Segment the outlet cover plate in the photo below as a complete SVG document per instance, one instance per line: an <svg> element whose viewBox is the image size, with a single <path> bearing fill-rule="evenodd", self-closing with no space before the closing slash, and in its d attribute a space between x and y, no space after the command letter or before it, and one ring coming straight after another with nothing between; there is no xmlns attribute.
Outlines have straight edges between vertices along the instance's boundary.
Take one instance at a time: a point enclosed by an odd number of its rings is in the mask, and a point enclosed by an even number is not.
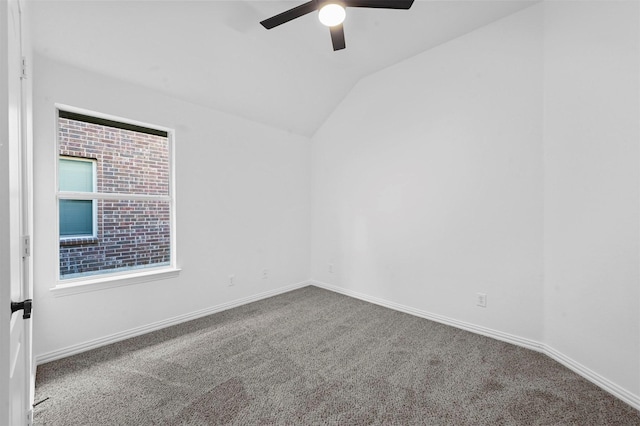
<svg viewBox="0 0 640 426"><path fill-rule="evenodd" d="M477 306L486 308L487 304L487 295L484 293L477 293L477 297L476 302Z"/></svg>

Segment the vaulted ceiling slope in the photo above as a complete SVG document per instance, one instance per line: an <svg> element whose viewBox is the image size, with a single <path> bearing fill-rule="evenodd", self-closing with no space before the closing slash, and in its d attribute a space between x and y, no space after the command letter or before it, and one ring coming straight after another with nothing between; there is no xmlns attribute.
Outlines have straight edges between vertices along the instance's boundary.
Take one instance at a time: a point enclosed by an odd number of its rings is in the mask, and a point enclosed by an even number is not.
<svg viewBox="0 0 640 426"><path fill-rule="evenodd" d="M30 3L31 24L34 47L37 53L65 63L153 89L171 96L305 136L312 136L359 79L531 5L536 1L504 0L440 1L416 0L411 10L349 9L345 27L348 45L346 50L333 52L327 28L318 22L315 12L269 31L260 26L260 21L304 2L300 1L263 1L167 0L110 1L87 0L79 1L35 0Z"/></svg>

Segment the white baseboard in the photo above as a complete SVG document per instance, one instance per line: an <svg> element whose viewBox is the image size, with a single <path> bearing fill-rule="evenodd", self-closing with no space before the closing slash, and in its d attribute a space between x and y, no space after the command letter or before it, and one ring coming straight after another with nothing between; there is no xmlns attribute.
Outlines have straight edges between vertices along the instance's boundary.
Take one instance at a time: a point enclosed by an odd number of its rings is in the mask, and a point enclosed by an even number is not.
<svg viewBox="0 0 640 426"><path fill-rule="evenodd" d="M640 396L634 394L586 367L569 357L549 346L545 345L543 353L576 373L616 397L628 404L640 412Z"/></svg>
<svg viewBox="0 0 640 426"><path fill-rule="evenodd" d="M322 282L311 280L309 284L321 288L372 303L398 311L427 319L509 343L543 353L614 396L640 411L640 396L634 394L563 354L550 346L540 342L481 326L450 318L368 295Z"/></svg>
<svg viewBox="0 0 640 426"><path fill-rule="evenodd" d="M218 305L153 323L85 342L42 354L36 356L36 365L38 365L77 354L93 349L154 331L213 314L263 299L271 297L310 285L310 281L304 281L299 283L283 287Z"/></svg>
<svg viewBox="0 0 640 426"><path fill-rule="evenodd" d="M311 280L309 284L325 289L352 297L415 316L420 317L468 331L527 348L539 352L543 352L543 345L536 341L485 327L443 316L375 297L322 282Z"/></svg>

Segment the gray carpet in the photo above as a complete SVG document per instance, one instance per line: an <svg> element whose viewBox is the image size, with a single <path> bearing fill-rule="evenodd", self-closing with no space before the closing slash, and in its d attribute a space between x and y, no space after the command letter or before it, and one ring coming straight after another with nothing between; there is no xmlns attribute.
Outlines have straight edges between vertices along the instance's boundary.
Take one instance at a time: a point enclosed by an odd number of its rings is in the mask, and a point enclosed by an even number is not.
<svg viewBox="0 0 640 426"><path fill-rule="evenodd" d="M102 425L270 424L515 425L640 425L640 413L544 355L495 340L374 305L314 287L304 288L37 367L36 401L51 397L35 408L36 425Z"/></svg>

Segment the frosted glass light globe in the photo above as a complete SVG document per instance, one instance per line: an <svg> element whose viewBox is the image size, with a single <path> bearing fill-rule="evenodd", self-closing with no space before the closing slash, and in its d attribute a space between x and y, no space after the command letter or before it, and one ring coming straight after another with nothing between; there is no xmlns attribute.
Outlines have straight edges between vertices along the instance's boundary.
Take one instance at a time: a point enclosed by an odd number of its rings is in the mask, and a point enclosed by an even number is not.
<svg viewBox="0 0 640 426"><path fill-rule="evenodd" d="M345 8L340 5L331 3L324 6L320 9L318 17L321 23L326 26L331 27L342 24L342 22L345 20L346 14Z"/></svg>

